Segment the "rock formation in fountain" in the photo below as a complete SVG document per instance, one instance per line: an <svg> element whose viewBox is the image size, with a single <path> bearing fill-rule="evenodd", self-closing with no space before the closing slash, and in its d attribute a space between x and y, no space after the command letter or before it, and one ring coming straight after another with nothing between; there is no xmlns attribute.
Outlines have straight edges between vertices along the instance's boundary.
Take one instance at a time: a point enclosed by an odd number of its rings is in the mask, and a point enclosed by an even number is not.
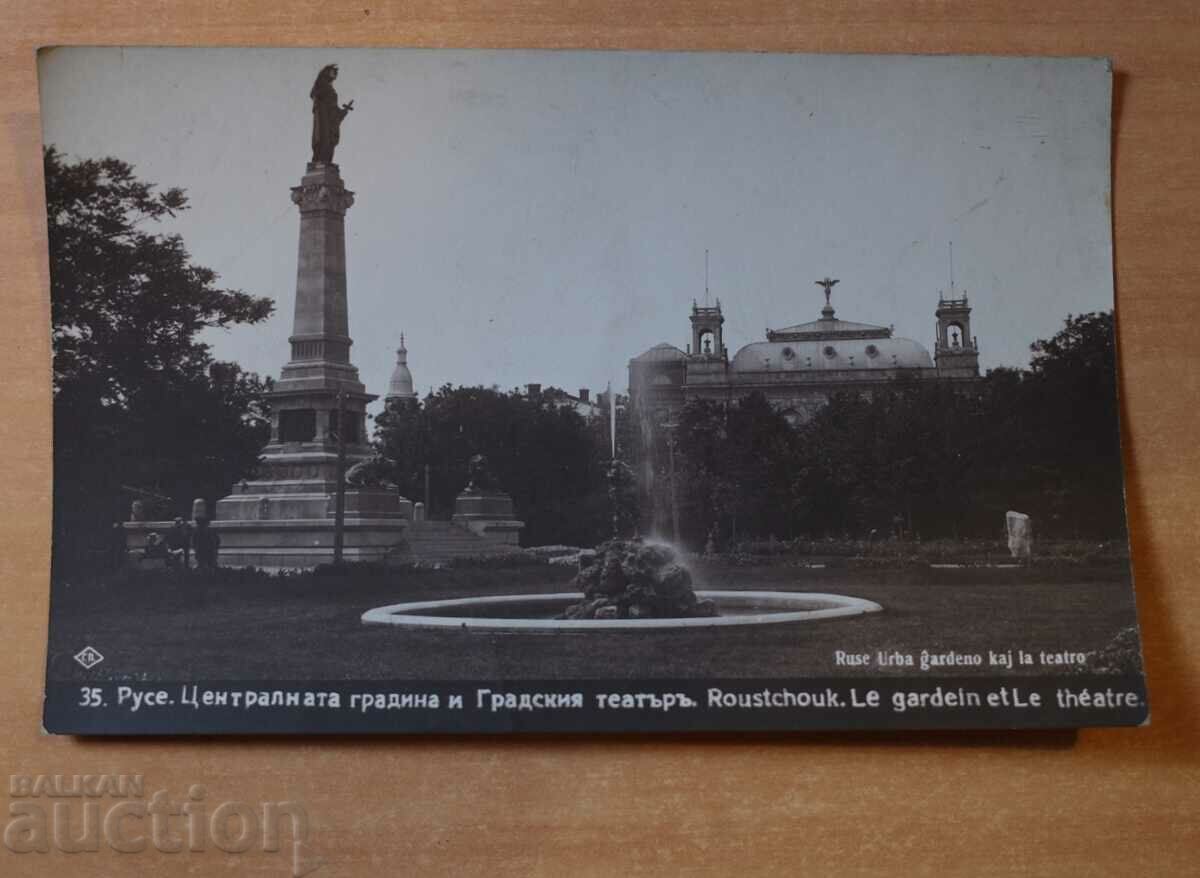
<svg viewBox="0 0 1200 878"><path fill-rule="evenodd" d="M598 546L594 555L581 555L579 571L573 583L584 595L583 599L566 610L560 618L569 619L665 618L710 617L718 615L713 601L699 599L693 590L691 573L678 562L675 550L664 544L646 543L638 539L625 540L615 539Z"/></svg>

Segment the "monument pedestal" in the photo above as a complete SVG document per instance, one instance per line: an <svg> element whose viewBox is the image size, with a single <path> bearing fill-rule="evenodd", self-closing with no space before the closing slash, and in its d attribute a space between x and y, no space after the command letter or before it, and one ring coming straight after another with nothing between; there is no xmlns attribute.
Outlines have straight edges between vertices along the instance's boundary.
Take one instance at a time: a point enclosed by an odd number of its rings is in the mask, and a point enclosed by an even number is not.
<svg viewBox="0 0 1200 878"><path fill-rule="evenodd" d="M520 530L525 526L523 521L516 520L512 498L503 492L494 491L482 492L468 489L457 496L455 504L455 513L452 518L453 523L466 528L496 544L518 546Z"/></svg>
<svg viewBox="0 0 1200 878"><path fill-rule="evenodd" d="M211 526L221 539L220 564L227 566L252 566L270 568L310 568L333 560L336 481L299 480L270 482L256 481L235 486L234 493L217 502L217 519ZM383 488L347 487L345 491L343 550L343 561L382 561L402 543L412 515L412 504L396 491Z"/></svg>
<svg viewBox="0 0 1200 878"><path fill-rule="evenodd" d="M219 520L211 525L221 539L219 561L222 566L247 567L251 566L269 569L308 569L333 562L334 553L334 530L330 519L297 519L236 522ZM382 562L401 547L408 522L401 520L390 522L346 516L344 521L342 557L344 562Z"/></svg>

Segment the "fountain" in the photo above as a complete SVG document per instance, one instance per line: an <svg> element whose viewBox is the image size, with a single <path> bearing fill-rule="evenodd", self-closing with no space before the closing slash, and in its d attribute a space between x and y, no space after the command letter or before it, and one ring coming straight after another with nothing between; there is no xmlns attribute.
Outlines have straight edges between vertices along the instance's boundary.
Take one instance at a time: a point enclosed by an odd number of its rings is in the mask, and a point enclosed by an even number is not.
<svg viewBox="0 0 1200 878"><path fill-rule="evenodd" d="M690 570L678 562L675 550L666 544L644 542L638 539L627 540L613 539L597 548L595 555L581 555L573 586L583 593L583 599L567 608L560 617L566 619L669 618L713 617L719 615L715 601L698 597L693 589Z"/></svg>
<svg viewBox="0 0 1200 878"><path fill-rule="evenodd" d="M503 595L403 603L371 609L362 615L364 624L385 624L414 629L458 629L483 633L549 633L626 632L699 628L715 628L790 624L851 616L880 611L883 607L869 600L834 594L778 591L702 590L694 592L697 607L703 614L672 617L645 616L631 613L621 617L619 610L593 611L590 617L579 592L522 595Z"/></svg>
<svg viewBox="0 0 1200 878"><path fill-rule="evenodd" d="M548 594L489 596L403 603L371 609L361 616L364 624L382 624L422 629L462 629L467 631L521 633L633 631L787 624L853 616L882 610L876 602L842 595L805 592L739 590L693 590L692 575L671 545L635 537L622 539L619 532L636 526L636 511L627 508L632 494L626 489L633 473L616 456L615 428L612 434L612 458L609 469L609 492L613 510L613 537L590 552L581 553L573 591Z"/></svg>

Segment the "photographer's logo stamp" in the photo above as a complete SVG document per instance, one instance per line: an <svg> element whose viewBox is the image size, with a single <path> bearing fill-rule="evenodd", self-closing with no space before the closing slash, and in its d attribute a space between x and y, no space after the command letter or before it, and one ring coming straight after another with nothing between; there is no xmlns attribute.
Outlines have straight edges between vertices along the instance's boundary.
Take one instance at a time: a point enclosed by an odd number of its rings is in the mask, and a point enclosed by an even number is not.
<svg viewBox="0 0 1200 878"><path fill-rule="evenodd" d="M103 661L104 657L99 651L90 646L86 646L79 652L74 655L74 660L85 669L90 669Z"/></svg>

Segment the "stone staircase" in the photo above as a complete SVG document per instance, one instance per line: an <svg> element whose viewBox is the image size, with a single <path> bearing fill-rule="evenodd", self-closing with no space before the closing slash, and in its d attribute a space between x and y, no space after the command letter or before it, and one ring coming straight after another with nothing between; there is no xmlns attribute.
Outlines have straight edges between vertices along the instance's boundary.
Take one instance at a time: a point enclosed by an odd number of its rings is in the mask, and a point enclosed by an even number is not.
<svg viewBox="0 0 1200 878"><path fill-rule="evenodd" d="M430 563L445 562L455 558L510 554L520 550L514 546L498 544L452 522L426 520L410 522L405 532L405 545L389 555L389 559L399 562L416 561Z"/></svg>

